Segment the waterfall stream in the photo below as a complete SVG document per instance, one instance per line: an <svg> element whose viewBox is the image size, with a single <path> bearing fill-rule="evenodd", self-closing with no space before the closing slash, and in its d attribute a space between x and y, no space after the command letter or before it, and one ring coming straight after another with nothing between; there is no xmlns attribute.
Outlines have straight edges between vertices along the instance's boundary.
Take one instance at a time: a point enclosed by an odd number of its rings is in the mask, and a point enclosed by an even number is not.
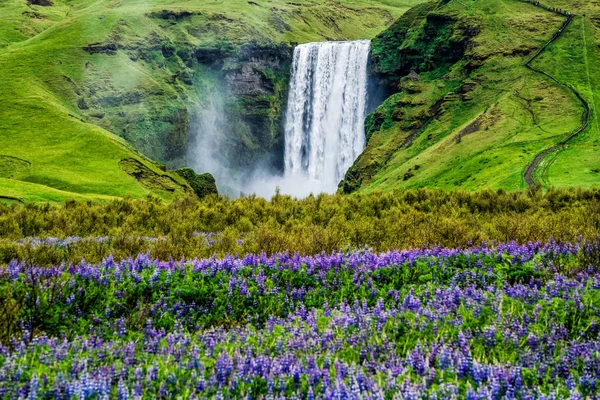
<svg viewBox="0 0 600 400"><path fill-rule="evenodd" d="M306 188L307 193L334 192L348 169L364 149L365 145L364 123L367 106L367 67L371 41L307 43L295 48L285 127L285 180L303 181L301 186Z"/></svg>
<svg viewBox="0 0 600 400"><path fill-rule="evenodd" d="M198 173L209 172L215 177L220 192L236 198L240 193L253 193L269 198L278 188L284 193L303 198L311 193L334 193L347 171L364 149L366 143L364 123L367 112L368 90L368 74L367 70L371 41L363 41L310 43L297 46L294 51L287 107L285 118L284 153L277 155L283 158L283 173L263 165L248 165L245 174L231 167L231 156L235 157L235 139L230 134L232 122L226 114L227 105L226 88L217 86L209 87L202 94L206 99L204 108L198 111L194 123L193 138L188 154L189 163Z"/></svg>

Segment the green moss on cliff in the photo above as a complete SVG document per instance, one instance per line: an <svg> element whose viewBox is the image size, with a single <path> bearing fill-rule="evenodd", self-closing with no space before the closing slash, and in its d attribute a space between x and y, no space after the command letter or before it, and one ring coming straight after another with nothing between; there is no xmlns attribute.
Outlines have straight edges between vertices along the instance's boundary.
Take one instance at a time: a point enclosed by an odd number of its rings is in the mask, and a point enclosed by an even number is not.
<svg viewBox="0 0 600 400"><path fill-rule="evenodd" d="M197 174L193 169L189 168L185 168L174 171L187 181L192 188L199 199L203 199L205 197L213 194L216 195L218 194L216 183L214 178L211 174L207 173L201 174Z"/></svg>

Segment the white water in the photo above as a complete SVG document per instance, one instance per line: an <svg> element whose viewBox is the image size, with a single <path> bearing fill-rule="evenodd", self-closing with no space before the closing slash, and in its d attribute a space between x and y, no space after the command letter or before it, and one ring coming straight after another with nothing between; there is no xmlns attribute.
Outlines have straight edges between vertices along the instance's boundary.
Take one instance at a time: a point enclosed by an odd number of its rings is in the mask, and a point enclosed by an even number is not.
<svg viewBox="0 0 600 400"><path fill-rule="evenodd" d="M297 195L306 195L310 193L335 192L339 183L352 164L364 149L365 145L364 123L367 105L367 67L371 41L355 41L353 42L334 42L312 43L301 45L295 48L286 119L285 140L285 175L282 190ZM293 182L293 187L287 188Z"/></svg>

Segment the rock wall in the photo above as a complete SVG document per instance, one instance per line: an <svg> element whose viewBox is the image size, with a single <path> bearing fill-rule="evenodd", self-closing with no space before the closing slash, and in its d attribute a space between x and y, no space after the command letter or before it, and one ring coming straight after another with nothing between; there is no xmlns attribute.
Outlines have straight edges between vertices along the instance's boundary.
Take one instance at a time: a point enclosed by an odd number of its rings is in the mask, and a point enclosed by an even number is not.
<svg viewBox="0 0 600 400"><path fill-rule="evenodd" d="M283 109L287 100L287 88L293 48L286 44L277 44L264 40L233 45L227 42L198 45L174 41L167 35L162 36L154 32L146 37L137 36L126 22L121 21L105 41L87 44L83 49L93 60L86 63L84 84L74 85L78 96L76 104L82 114L86 114L91 122L102 126L126 139L146 155L174 169L190 165L188 158L189 148L199 128L197 123L198 115L211 100L211 90L217 89L223 100L228 122L227 132L228 150L223 156L231 169L247 170L250 165L264 164L276 169L282 169L283 128L282 123ZM114 84L120 77L111 75L103 64L123 64L123 56L138 69L144 71L135 83L123 88ZM174 19L189 18L189 15L172 15L166 12L152 16L158 18Z"/></svg>
<svg viewBox="0 0 600 400"><path fill-rule="evenodd" d="M283 111L286 105L292 56L292 47L285 45L264 45L250 42L224 61L227 68L221 69L226 84L227 110L230 122L233 151L229 158L233 169L244 169L251 165L262 164L278 170L283 169ZM248 132L251 140L248 144L247 137Z"/></svg>

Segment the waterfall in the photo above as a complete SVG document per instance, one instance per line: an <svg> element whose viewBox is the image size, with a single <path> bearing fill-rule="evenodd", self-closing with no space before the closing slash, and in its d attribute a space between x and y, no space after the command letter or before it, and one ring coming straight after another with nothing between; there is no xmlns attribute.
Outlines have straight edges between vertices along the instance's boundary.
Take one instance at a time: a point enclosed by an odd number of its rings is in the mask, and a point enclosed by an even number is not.
<svg viewBox="0 0 600 400"><path fill-rule="evenodd" d="M355 41L351 42L329 42L305 44L295 47L285 129L285 180L297 181L301 179L307 194L311 192L335 192L338 184L343 178L346 172L365 147L364 123L367 105L367 67L371 41Z"/></svg>

